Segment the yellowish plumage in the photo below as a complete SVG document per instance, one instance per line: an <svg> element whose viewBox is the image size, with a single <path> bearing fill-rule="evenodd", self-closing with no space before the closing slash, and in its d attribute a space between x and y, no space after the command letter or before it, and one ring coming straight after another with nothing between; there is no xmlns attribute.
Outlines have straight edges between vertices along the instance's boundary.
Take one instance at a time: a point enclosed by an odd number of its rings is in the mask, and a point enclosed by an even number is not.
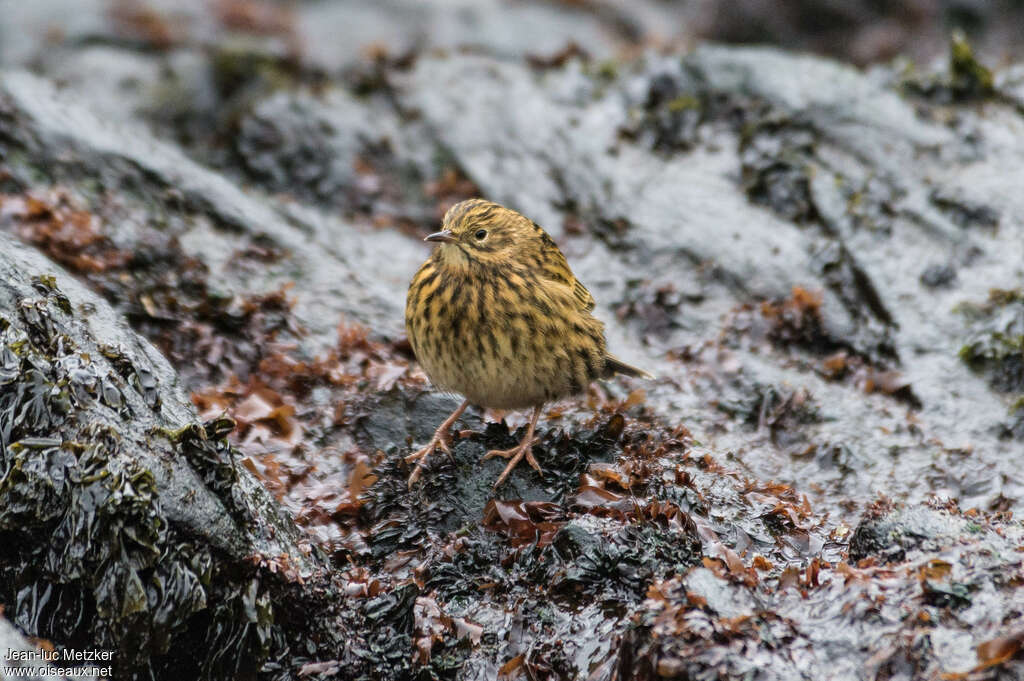
<svg viewBox="0 0 1024 681"><path fill-rule="evenodd" d="M466 401L444 422L428 445L407 458L418 463L410 478L410 486L419 477L424 461L437 446L447 451L448 430L468 403L502 409L535 408L526 438L513 450L489 453L513 458L495 485L499 485L523 455L539 471L529 450L540 409L544 403L584 391L591 381L618 373L642 377L647 374L607 354L602 323L591 315L595 299L573 274L563 254L543 228L517 212L486 200L472 199L453 206L445 215L442 231L427 238L440 244L412 278L406 306L406 330L417 358L437 388L465 395Z"/></svg>

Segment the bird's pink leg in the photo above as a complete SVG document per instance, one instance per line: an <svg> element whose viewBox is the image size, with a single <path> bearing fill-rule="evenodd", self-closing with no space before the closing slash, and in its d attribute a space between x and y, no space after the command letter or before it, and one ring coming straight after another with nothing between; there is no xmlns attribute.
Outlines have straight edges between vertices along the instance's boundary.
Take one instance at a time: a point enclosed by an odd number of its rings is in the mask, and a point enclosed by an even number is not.
<svg viewBox="0 0 1024 681"><path fill-rule="evenodd" d="M451 457L451 452L448 445L451 441L450 429L469 404L468 398L438 427L429 443L419 450L405 457L406 463L418 462L408 480L408 485L410 489L419 479L427 457L439 448Z"/></svg>
<svg viewBox="0 0 1024 681"><path fill-rule="evenodd" d="M490 450L483 456L482 461L497 456L511 459L495 483L493 489L497 489L524 456L531 467L535 469L539 474L544 474L532 453L532 446L535 441L534 434L535 428L541 412L541 407L539 406L534 409L526 434L522 440L516 447L506 450Z"/></svg>

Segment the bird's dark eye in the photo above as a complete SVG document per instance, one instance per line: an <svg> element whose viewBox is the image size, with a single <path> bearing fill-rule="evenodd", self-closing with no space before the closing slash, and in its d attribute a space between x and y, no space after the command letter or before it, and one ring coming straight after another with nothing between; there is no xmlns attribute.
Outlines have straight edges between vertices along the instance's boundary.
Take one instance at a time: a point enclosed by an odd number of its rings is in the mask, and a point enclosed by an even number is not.
<svg viewBox="0 0 1024 681"><path fill-rule="evenodd" d="M476 231L474 236L478 240L483 240L487 235L487 231L483 229L479 229L481 230Z"/></svg>

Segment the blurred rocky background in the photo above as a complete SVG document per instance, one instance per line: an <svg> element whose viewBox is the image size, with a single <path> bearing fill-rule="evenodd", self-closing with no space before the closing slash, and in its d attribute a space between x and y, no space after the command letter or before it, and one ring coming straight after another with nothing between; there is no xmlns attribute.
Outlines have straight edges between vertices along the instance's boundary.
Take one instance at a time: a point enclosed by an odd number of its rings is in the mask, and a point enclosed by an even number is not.
<svg viewBox="0 0 1024 681"><path fill-rule="evenodd" d="M462 0L273 2L261 0L0 0L0 649L113 650L115 678L456 679L1006 679L1024 676L1024 253L1024 4L1017 2L735 2ZM431 390L404 340L402 313L407 282L429 251L421 241L452 203L478 194L505 203L545 225L596 298L615 353L655 373L655 381L616 380L546 410L536 451L544 477L525 467L492 495L501 461L478 462L484 450L513 443L526 415L467 411L451 461L440 455L412 491L403 459L456 403Z"/></svg>

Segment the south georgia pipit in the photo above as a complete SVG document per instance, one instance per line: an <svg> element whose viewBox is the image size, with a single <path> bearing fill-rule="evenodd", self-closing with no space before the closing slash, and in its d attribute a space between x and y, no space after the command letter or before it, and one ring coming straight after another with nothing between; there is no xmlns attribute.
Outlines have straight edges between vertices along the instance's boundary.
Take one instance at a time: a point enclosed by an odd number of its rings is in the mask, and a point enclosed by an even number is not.
<svg viewBox="0 0 1024 681"><path fill-rule="evenodd" d="M488 451L483 459L499 456L510 460L493 486L496 490L523 457L539 473L543 472L532 453L536 426L543 404L583 392L592 381L619 374L650 379L649 373L620 361L606 351L603 323L591 315L595 302L589 291L577 280L555 242L540 226L517 212L487 200L473 199L454 204L444 216L442 230L424 239L439 244L413 277L408 291L405 315L406 329L414 354L436 388L463 395L464 399L425 446L405 458L416 465L409 478L410 489L420 477L428 456L438 448L450 455L451 427L469 404L504 410L533 408L526 434L516 448Z"/></svg>

